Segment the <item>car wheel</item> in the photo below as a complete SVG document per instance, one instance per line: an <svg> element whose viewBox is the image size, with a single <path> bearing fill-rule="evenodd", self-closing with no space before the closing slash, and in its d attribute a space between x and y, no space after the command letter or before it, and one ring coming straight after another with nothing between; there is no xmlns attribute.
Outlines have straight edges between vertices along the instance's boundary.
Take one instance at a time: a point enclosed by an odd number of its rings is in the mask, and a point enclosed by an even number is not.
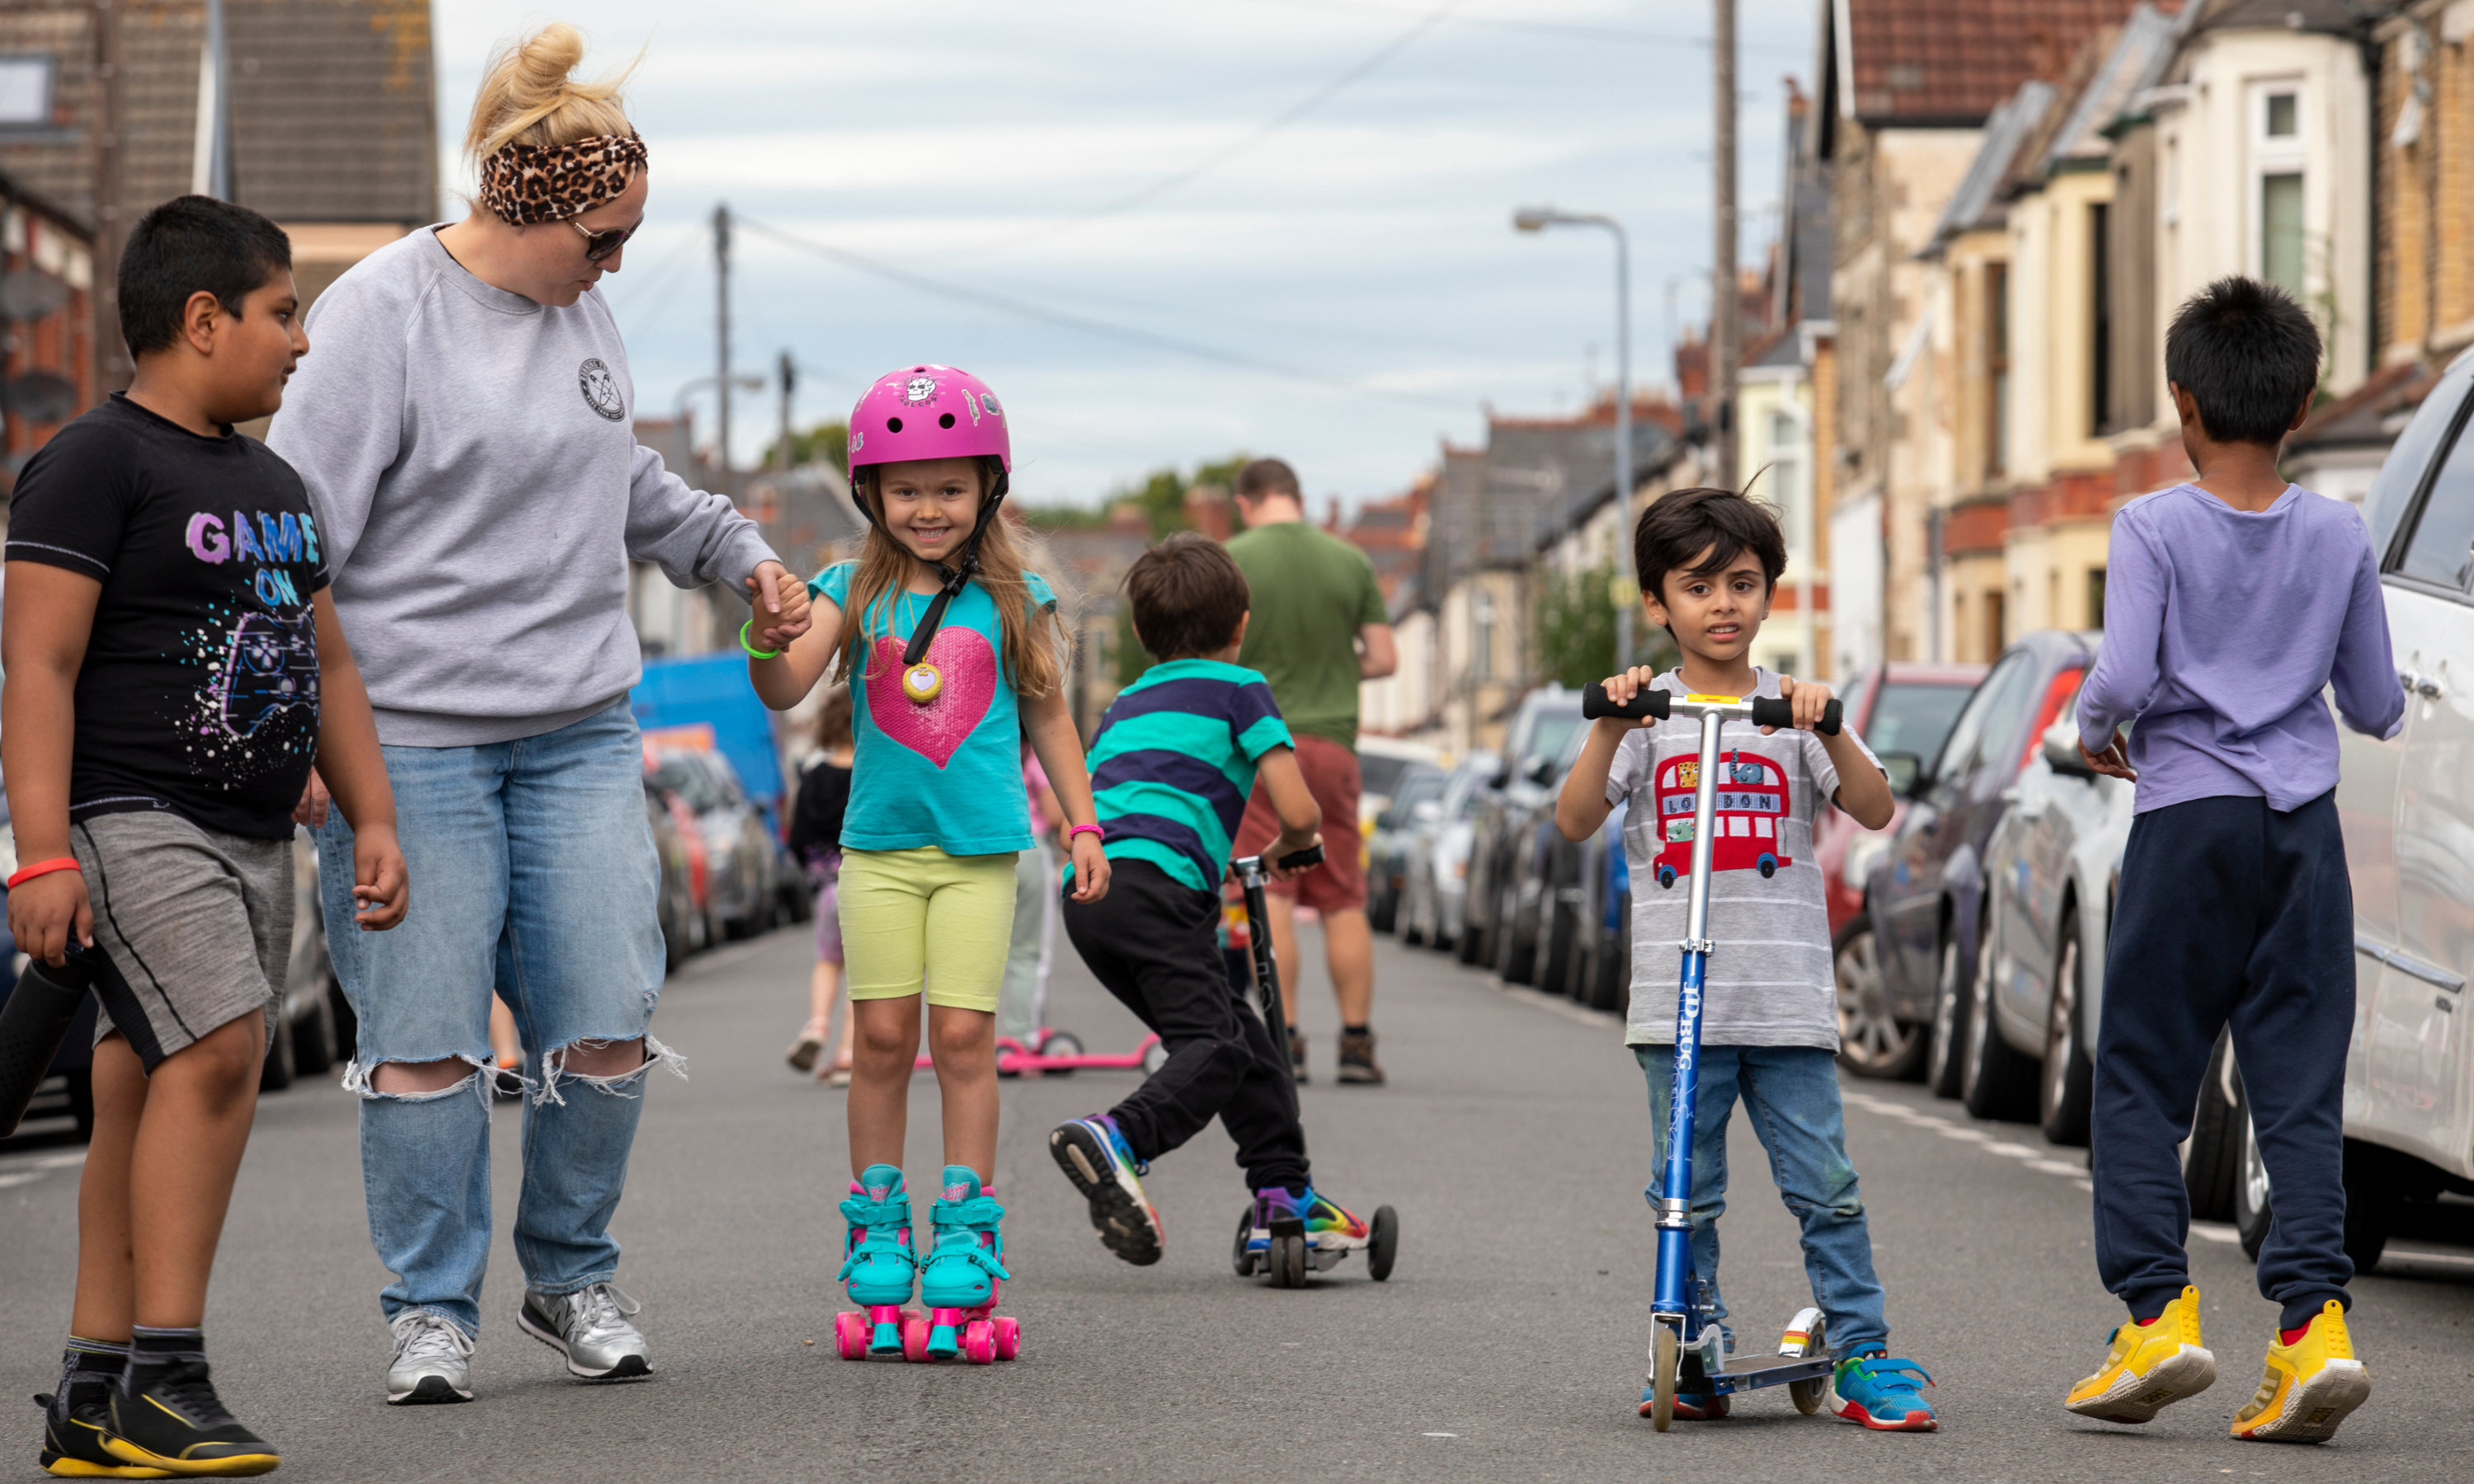
<svg viewBox="0 0 2474 1484"><path fill-rule="evenodd" d="M1453 945L1456 960L1463 965L1474 966L1486 959L1487 933L1474 915L1475 893L1464 891L1463 922Z"/></svg>
<svg viewBox="0 0 2474 1484"><path fill-rule="evenodd" d="M1547 903L1541 923L1541 942L1537 953L1539 960L1538 986L1548 993L1575 998L1574 969L1578 935L1577 924L1570 921L1574 915L1559 899Z"/></svg>
<svg viewBox="0 0 2474 1484"><path fill-rule="evenodd" d="M296 1074L313 1077L328 1070L335 1059L335 1044L332 999L321 975L311 1011L298 1021L291 1029Z"/></svg>
<svg viewBox="0 0 2474 1484"><path fill-rule="evenodd" d="M1423 898L1414 884L1416 876L1412 874L1412 884L1404 888L1405 898L1399 910L1398 937L1403 946L1420 946L1426 942Z"/></svg>
<svg viewBox="0 0 2474 1484"><path fill-rule="evenodd" d="M1590 933L1596 945L1589 969L1589 1007L1620 1014L1628 1012L1632 976L1632 944L1630 934L1631 904L1628 899L1618 905L1617 924L1613 929L1593 925Z"/></svg>
<svg viewBox="0 0 2474 1484"><path fill-rule="evenodd" d="M90 1067L78 1067L64 1071L71 1113L78 1141L85 1144L91 1141L95 1116Z"/></svg>
<svg viewBox="0 0 2474 1484"><path fill-rule="evenodd" d="M2037 1084L2036 1066L2004 1039L1996 1020L1997 1008L1992 990L1994 981L1993 936L1989 922L1978 931L1978 959L1969 1004L1961 1078L1961 1098L1971 1115L1988 1120L2025 1122L2034 1114Z"/></svg>
<svg viewBox="0 0 2474 1484"><path fill-rule="evenodd" d="M1837 1060L1852 1074L1872 1079L1909 1080L1922 1065L1925 1041L1919 1026L1893 1018L1887 1004L1876 940L1869 920L1859 915L1841 927L1833 947L1833 971L1841 1049Z"/></svg>
<svg viewBox="0 0 2474 1484"><path fill-rule="evenodd" d="M2085 1040L2078 927L2074 917L2065 917L2062 928L2062 945L2050 990L2044 1058L2039 1076L2039 1121L2049 1141L2075 1148L2089 1143L2092 1098L2092 1053Z"/></svg>
<svg viewBox="0 0 2474 1484"><path fill-rule="evenodd" d="M2346 1197L2343 1246L2358 1275L2374 1270L2394 1226L2401 1199L2394 1166L2400 1157L2377 1146L2355 1140L2344 1141L2342 1178Z"/></svg>
<svg viewBox="0 0 2474 1484"><path fill-rule="evenodd" d="M2244 1125L2239 1069L2233 1065L2229 1036L2220 1033L2196 1100L2190 1137L2179 1147L2183 1177L2194 1220L2226 1221L2234 1216L2234 1186L2238 1176Z"/></svg>
<svg viewBox="0 0 2474 1484"><path fill-rule="evenodd" d="M266 1049L259 1087L261 1092L281 1090L289 1087L295 1079L296 1065L291 1027L281 1019L281 1013L279 1007L279 1022Z"/></svg>
<svg viewBox="0 0 2474 1484"><path fill-rule="evenodd" d="M349 1063L357 1057L357 1017L337 979L330 978L327 985L332 1034L336 1060Z"/></svg>
<svg viewBox="0 0 2474 1484"><path fill-rule="evenodd" d="M1925 1068L1925 1081L1933 1096L1953 1099L1960 1094L1964 1062L1961 1041L1966 1029L1969 987L1953 927L1946 930L1934 990L1933 1012Z"/></svg>
<svg viewBox="0 0 2474 1484"><path fill-rule="evenodd" d="M1494 958L1496 972L1508 984L1530 984L1536 977L1536 951L1534 943L1524 946L1519 930L1516 888L1508 887L1498 901L1495 919L1496 945Z"/></svg>
<svg viewBox="0 0 2474 1484"><path fill-rule="evenodd" d="M2245 1102L2242 1111L2237 1169L2233 1194L2234 1221L2244 1255L2256 1260L2273 1221L2271 1185L2258 1148L2256 1132Z"/></svg>

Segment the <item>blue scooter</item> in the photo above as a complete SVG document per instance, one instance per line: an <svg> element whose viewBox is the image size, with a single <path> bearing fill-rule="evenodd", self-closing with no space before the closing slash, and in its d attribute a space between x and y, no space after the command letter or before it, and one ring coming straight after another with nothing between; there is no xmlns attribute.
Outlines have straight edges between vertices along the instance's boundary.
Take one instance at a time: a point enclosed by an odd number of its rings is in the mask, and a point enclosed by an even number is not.
<svg viewBox="0 0 2474 1484"><path fill-rule="evenodd" d="M1643 689L1623 706L1613 703L1602 685L1590 684L1583 694L1584 718L1694 718L1700 728L1698 771L1666 1150L1656 1206L1658 1234L1649 1374L1640 1407L1661 1433L1671 1426L1675 1399L1688 1363L1699 1372L1694 1389L1724 1395L1784 1383L1798 1410L1808 1416L1823 1405L1832 1371L1821 1310L1807 1305L1789 1322L1776 1355L1728 1359L1722 1328L1706 1316L1690 1250L1690 1194L1705 969L1712 945L1707 934L1720 731L1731 717L1782 729L1793 726L1792 704L1783 699L1677 695L1661 689ZM1833 736L1841 729L1842 707L1835 699L1828 705L1817 730Z"/></svg>

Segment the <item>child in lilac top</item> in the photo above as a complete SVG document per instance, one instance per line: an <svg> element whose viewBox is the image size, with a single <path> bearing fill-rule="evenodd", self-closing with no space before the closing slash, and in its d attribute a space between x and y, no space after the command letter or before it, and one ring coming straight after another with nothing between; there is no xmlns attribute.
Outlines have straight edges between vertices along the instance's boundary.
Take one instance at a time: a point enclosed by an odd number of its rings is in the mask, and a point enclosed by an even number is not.
<svg viewBox="0 0 2474 1484"><path fill-rule="evenodd" d="M2235 1438L2310 1442L2324 1440L2368 1396L2369 1376L2349 1341L2342 1114L2346 1052L2354 1017L2353 906L2334 793L2339 768L2336 730L2321 692L2331 684L2347 725L2387 737L2403 715L2375 562L2357 512L2285 482L2275 463L2285 435L2303 421L2316 391L2322 345L2309 315L2279 288L2229 276L2184 303L2167 335L2165 369L2195 479L2126 505L2112 529L2104 644L2077 703L2082 752L2096 771L2138 782L2110 924L2091 1096L2095 1244L2100 1279L2128 1309L2101 1366L2067 1394L2068 1411L2114 1423L2142 1423L2215 1381L2185 1246L2192 1213L2176 1146L2190 1136L2199 1086L2226 1031L2273 1200L2273 1219L2258 1253L2258 1288L2281 1311L2261 1386L2230 1420Z"/></svg>

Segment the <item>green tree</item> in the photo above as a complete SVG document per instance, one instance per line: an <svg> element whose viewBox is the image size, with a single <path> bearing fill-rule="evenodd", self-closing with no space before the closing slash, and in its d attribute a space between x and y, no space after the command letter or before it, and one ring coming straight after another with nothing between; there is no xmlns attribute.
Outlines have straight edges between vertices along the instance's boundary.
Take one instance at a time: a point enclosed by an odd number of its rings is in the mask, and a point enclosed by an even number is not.
<svg viewBox="0 0 2474 1484"><path fill-rule="evenodd" d="M845 420L835 419L817 424L804 432L793 430L790 436L791 464L795 466L822 462L837 469L847 469L848 427ZM765 467L771 467L775 463L780 443L778 439L766 446L763 458Z"/></svg>
<svg viewBox="0 0 2474 1484"><path fill-rule="evenodd" d="M1539 600L1538 632L1541 679L1573 688L1605 679L1616 669L1617 614L1613 600L1613 586L1619 573L1613 565L1600 565L1564 579L1543 581ZM1663 630L1648 626L1645 615L1635 612L1635 662L1663 669L1677 661L1673 643Z"/></svg>

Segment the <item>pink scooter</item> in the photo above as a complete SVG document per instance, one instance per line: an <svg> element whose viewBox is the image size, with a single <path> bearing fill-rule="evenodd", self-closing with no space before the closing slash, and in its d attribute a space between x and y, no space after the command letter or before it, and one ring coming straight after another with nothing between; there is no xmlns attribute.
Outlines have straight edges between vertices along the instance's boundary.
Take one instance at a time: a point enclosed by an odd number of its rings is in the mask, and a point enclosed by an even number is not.
<svg viewBox="0 0 2474 1484"><path fill-rule="evenodd" d="M1042 1029L1031 1045L1006 1036L997 1040L999 1076L1068 1075L1079 1069L1133 1070L1150 1076L1167 1057L1156 1035L1147 1034L1130 1052L1119 1054L1086 1052L1078 1036L1066 1030ZM915 1061L914 1069L930 1069L933 1058L923 1052Z"/></svg>

